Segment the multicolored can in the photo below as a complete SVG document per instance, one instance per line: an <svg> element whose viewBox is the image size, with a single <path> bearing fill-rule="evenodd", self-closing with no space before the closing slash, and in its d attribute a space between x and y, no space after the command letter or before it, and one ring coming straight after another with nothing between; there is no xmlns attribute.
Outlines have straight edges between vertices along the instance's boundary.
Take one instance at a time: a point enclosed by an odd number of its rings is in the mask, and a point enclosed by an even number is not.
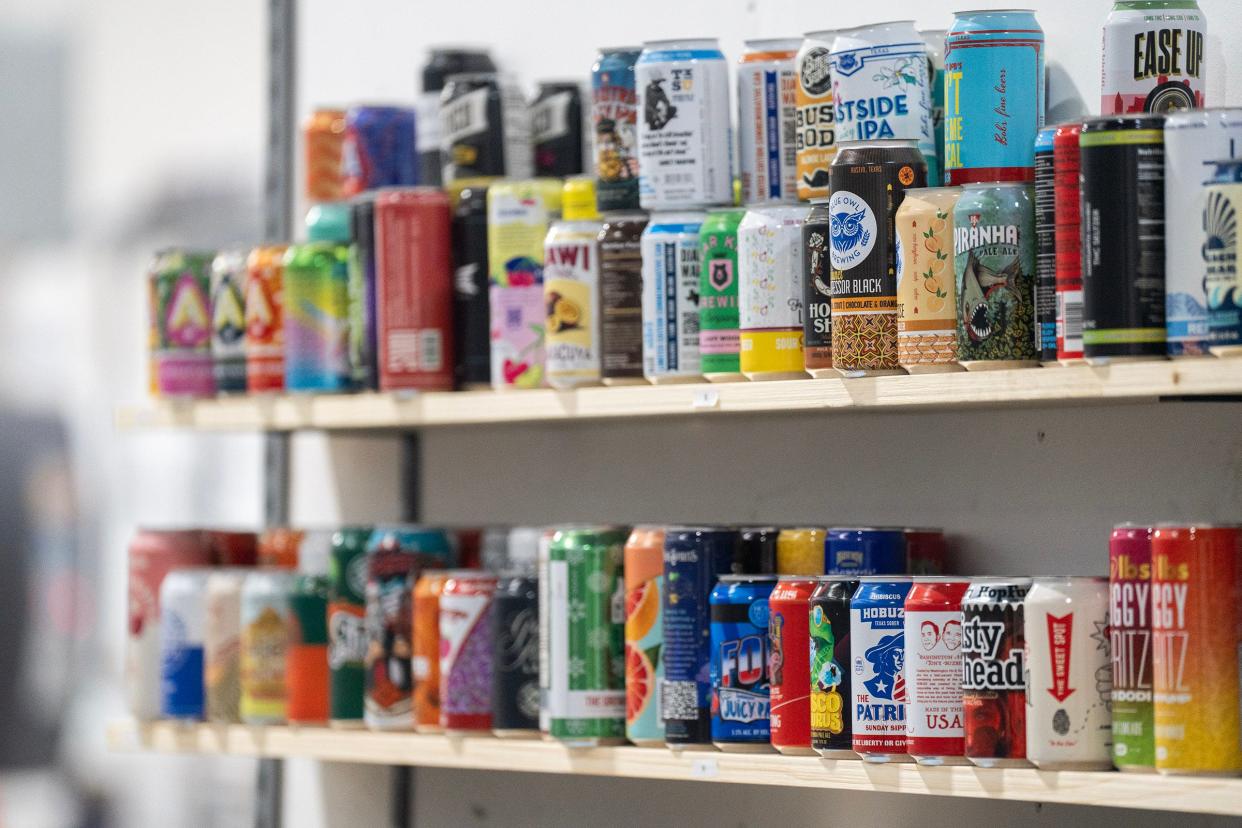
<svg viewBox="0 0 1242 828"><path fill-rule="evenodd" d="M171 571L163 580L159 591L160 609L160 712L164 717L174 719L203 720L207 711L204 687L204 649L206 626L206 587L211 570L199 569L184 569Z"/></svg>
<svg viewBox="0 0 1242 828"><path fill-rule="evenodd" d="M683 210L732 203L731 141L728 67L716 39L654 40L646 42L634 68L641 118L638 124L638 140L641 206L647 210Z"/></svg>
<svg viewBox="0 0 1242 828"><path fill-rule="evenodd" d="M240 595L247 569L216 569L209 574L205 589L206 617L203 648L204 658L203 679L206 702L206 718L212 722L235 723L240 721Z"/></svg>
<svg viewBox="0 0 1242 828"><path fill-rule="evenodd" d="M289 631L290 595L296 575L292 572L270 570L250 572L245 578L240 597L240 658L241 674L239 708L241 722L251 725L282 724L286 721L287 684L286 680Z"/></svg>
<svg viewBox="0 0 1242 828"><path fill-rule="evenodd" d="M1047 106L1044 33L1031 10L984 10L957 13L945 39L945 79L946 133L944 166L949 185L1001 182L1032 182L1034 175L1034 149L1037 132L1043 125Z"/></svg>
<svg viewBox="0 0 1242 828"><path fill-rule="evenodd" d="M1073 123L1057 127L1054 139L1054 179L1056 267L1056 345L1058 362L1063 365L1079 363L1083 360L1083 305L1081 209L1081 153L1080 144L1081 124Z"/></svg>
<svg viewBox="0 0 1242 828"><path fill-rule="evenodd" d="M1116 0L1103 30L1101 112L1104 116L1139 112L1164 113L1179 110L1201 109L1205 106L1206 72L1205 54L1206 20L1196 0Z"/></svg>
<svg viewBox="0 0 1242 828"><path fill-rule="evenodd" d="M415 113L414 108L399 106L355 106L347 111L344 137L341 151L342 167L342 193L347 196L382 187L407 187L419 184Z"/></svg>
<svg viewBox="0 0 1242 828"><path fill-rule="evenodd" d="M596 192L597 205L599 212L639 209L639 171L637 131L638 99L635 78L635 66L641 51L635 47L602 48L592 68L592 114L594 126L594 162L597 181Z"/></svg>
<svg viewBox="0 0 1242 828"><path fill-rule="evenodd" d="M626 708L624 631L625 625L625 600L622 573L625 530L614 527L567 528L556 532L549 547L548 578L545 587L549 595L549 690L550 736L573 746L592 746L621 743L625 740Z"/></svg>
<svg viewBox="0 0 1242 828"><path fill-rule="evenodd" d="M1237 273L1238 243L1236 228L1238 211L1242 204L1242 159L1217 162L1215 177L1206 189L1202 223L1207 234L1203 250L1211 354L1220 357L1234 357L1242 355L1242 280Z"/></svg>
<svg viewBox="0 0 1242 828"><path fill-rule="evenodd" d="M700 352L703 375L709 382L726 382L744 379L740 367L738 229L745 211L731 207L710 210L701 226L700 237L702 266L699 293Z"/></svg>
<svg viewBox="0 0 1242 828"><path fill-rule="evenodd" d="M897 304L898 363L910 374L953 372L963 370L957 362L956 290L953 278L953 211L962 192L959 188L936 188L908 189L895 215Z"/></svg>
<svg viewBox="0 0 1242 828"><path fill-rule="evenodd" d="M485 71L449 75L441 92L439 116L441 132L442 181L446 184L465 178L504 176L513 179L526 179L534 174L530 116L523 93L513 79L495 72Z"/></svg>
<svg viewBox="0 0 1242 828"><path fill-rule="evenodd" d="M851 599L859 586L859 580L840 578L820 578L811 597L809 618L811 701L811 747L823 757L837 759L858 759L853 747L853 704L851 642Z"/></svg>
<svg viewBox="0 0 1242 828"><path fill-rule="evenodd" d="M926 44L932 104L932 120L936 151L935 157L927 156L929 172L928 177L929 186L938 187L944 185L945 132L944 128L945 106L944 62L947 31L942 29L922 29L917 32Z"/></svg>
<svg viewBox="0 0 1242 828"><path fill-rule="evenodd" d="M1038 131L1035 144L1034 195L1036 248L1036 269L1034 307L1037 352L1040 362L1049 365L1057 362L1056 321L1056 244L1055 143L1056 127L1047 127Z"/></svg>
<svg viewBox="0 0 1242 828"><path fill-rule="evenodd" d="M452 218L454 367L456 388L467 390L490 389L490 351L489 276L487 222L487 183L472 184L460 190Z"/></svg>
<svg viewBox="0 0 1242 828"><path fill-rule="evenodd" d="M801 39L746 39L737 72L738 111L737 126L739 143L742 204L753 204L771 201L792 201L797 199L796 157L797 71L795 58L801 44Z"/></svg>
<svg viewBox="0 0 1242 828"><path fill-rule="evenodd" d="M879 763L911 761L906 744L907 697L905 655L905 600L912 586L910 579L880 576L862 578L850 604L850 622L854 679L852 688L853 720L853 750L866 761Z"/></svg>
<svg viewBox="0 0 1242 828"><path fill-rule="evenodd" d="M1155 742L1152 682L1152 577L1151 528L1122 523L1113 529L1110 539L1110 600L1109 627L1112 668L1111 712L1113 752L1112 761L1119 771L1155 772Z"/></svg>
<svg viewBox="0 0 1242 828"><path fill-rule="evenodd" d="M979 767L1028 767L1026 741L1026 672L1024 602L1031 587L1031 579L977 579L971 581L961 605L963 620L963 665L962 698L964 713L965 756Z"/></svg>
<svg viewBox="0 0 1242 828"><path fill-rule="evenodd" d="M740 359L741 372L749 379L755 381L806 378L803 351L802 224L807 211L803 205L772 205L749 208L738 228Z"/></svg>
<svg viewBox="0 0 1242 828"><path fill-rule="evenodd" d="M958 578L916 577L905 602L906 675L908 692L906 739L907 752L921 765L966 764L962 694L963 661L962 650L963 633L961 603L969 585L968 581Z"/></svg>
<svg viewBox="0 0 1242 828"><path fill-rule="evenodd" d="M781 575L808 576L816 576L824 574L825 563L826 537L825 529L819 528L786 528L780 530L776 543L776 572Z"/></svg>
<svg viewBox="0 0 1242 828"><path fill-rule="evenodd" d="M211 353L216 392L221 393L238 393L246 391L244 288L246 277L246 253L238 249L218 253L212 261L210 302L211 316Z"/></svg>
<svg viewBox="0 0 1242 828"><path fill-rule="evenodd" d="M536 97L529 107L529 113L534 161L534 175L541 177L556 177L579 176L585 172L587 143L584 129L587 119L583 101L583 89L579 81L539 81Z"/></svg>
<svg viewBox="0 0 1242 828"><path fill-rule="evenodd" d="M772 747L785 755L815 755L811 742L811 686L809 622L811 597L816 587L816 579L797 576L781 576L769 598L770 610L768 636L770 659L770 739Z"/></svg>
<svg viewBox="0 0 1242 828"><path fill-rule="evenodd" d="M1035 259L1035 224L1033 187L1021 183L967 184L954 210L954 267L958 298L958 359L967 370L989 370L1031 367L1038 366L1034 311Z"/></svg>
<svg viewBox="0 0 1242 828"><path fill-rule="evenodd" d="M1088 362L1101 363L1166 356L1165 289L1165 260L1164 129L1163 116L1142 115L1093 119L1083 124L1080 140L1081 159L1084 319L1084 354Z"/></svg>
<svg viewBox="0 0 1242 828"><path fill-rule="evenodd" d="M831 221L828 197L814 199L802 225L802 281L805 311L804 318L804 368L814 379L838 375L832 364L832 277L829 245Z"/></svg>
<svg viewBox="0 0 1242 828"><path fill-rule="evenodd" d="M926 163L915 141L882 141L841 144L832 165L830 202L830 261L832 269L832 356L834 369L847 376L901 374L897 352L897 300L895 215L907 189L926 187ZM925 59L917 62L926 73Z"/></svg>
<svg viewBox="0 0 1242 828"><path fill-rule="evenodd" d="M448 573L439 601L441 725L445 731L468 732L490 731L492 724L491 698L493 679L492 605L497 585L496 575L478 570L456 570Z"/></svg>
<svg viewBox="0 0 1242 828"><path fill-rule="evenodd" d="M824 560L825 574L853 577L883 575L899 575L907 572L906 534L900 529L878 528L833 528L828 530L824 547Z"/></svg>
<svg viewBox="0 0 1242 828"><path fill-rule="evenodd" d="M944 531L938 528L905 528L903 532L906 546L906 571L912 575L941 575L949 570L947 543Z"/></svg>
<svg viewBox="0 0 1242 828"><path fill-rule="evenodd" d="M253 393L284 391L284 258L288 248L283 245L268 245L253 249L248 256L244 300L247 391Z"/></svg>
<svg viewBox="0 0 1242 828"><path fill-rule="evenodd" d="M1163 774L1234 776L1242 771L1242 724L1239 719L1239 662L1238 631L1242 625L1242 543L1237 526L1157 526L1152 536L1152 609L1153 683L1156 769Z"/></svg>
<svg viewBox="0 0 1242 828"><path fill-rule="evenodd" d="M333 533L329 564L327 618L329 685L329 721L334 728L359 728L363 726L367 641L365 622L365 611L367 568L366 548L371 532L370 528L350 527Z"/></svg>
<svg viewBox="0 0 1242 828"><path fill-rule="evenodd" d="M554 388L565 389L600 384L599 267L599 234L602 227L597 214L593 179L579 177L567 181L562 195L563 220L552 224L545 241L543 290L546 313L546 368L548 384Z"/></svg>
<svg viewBox="0 0 1242 828"><path fill-rule="evenodd" d="M772 750L770 742L770 693L768 633L770 619L769 598L776 583L776 575L724 575L709 596L712 695L711 704L711 729L713 745L726 752L767 752Z"/></svg>
<svg viewBox="0 0 1242 828"><path fill-rule="evenodd" d="M414 585L412 607L412 702L414 726L418 732L441 733L441 676L440 661L441 647L440 624L440 600L448 575L443 571L429 570L420 575Z"/></svg>
<svg viewBox="0 0 1242 828"><path fill-rule="evenodd" d="M374 195L367 194L350 201L350 226L352 239L349 247L348 266L348 357L350 372L350 387L354 390L378 390L378 350L376 304L377 300L377 275Z"/></svg>
<svg viewBox="0 0 1242 828"><path fill-rule="evenodd" d="M662 607L664 530L658 527L640 526L634 528L626 542L623 555L623 565L625 592L625 640L626 738L639 746L663 746L665 737L660 700L659 688L664 676Z"/></svg>
<svg viewBox="0 0 1242 828"><path fill-rule="evenodd" d="M157 253L149 271L154 310L156 340L154 344L154 363L158 392L162 396L211 396L216 390L213 368L211 346L213 332L210 299L210 276L213 253L173 249Z"/></svg>
<svg viewBox="0 0 1242 828"><path fill-rule="evenodd" d="M344 195L343 158L347 127L347 112L341 109L329 108L316 108L305 124L303 130L305 174L305 196L309 202L339 201Z"/></svg>
<svg viewBox="0 0 1242 828"><path fill-rule="evenodd" d="M835 30L807 32L795 57L797 84L795 88L796 130L795 154L796 160L797 196L804 201L828 198L830 169L836 150L836 129L831 68L831 48L837 34Z"/></svg>
<svg viewBox="0 0 1242 828"><path fill-rule="evenodd" d="M492 666L491 709L493 734L505 738L531 738L539 735L539 692L538 603L539 583L533 573L513 569L499 576L492 611Z"/></svg>
<svg viewBox="0 0 1242 828"><path fill-rule="evenodd" d="M342 202L313 206L307 216L309 244L289 246L284 263L285 389L297 392L336 392L348 390L353 379L349 356L349 257L350 225L349 206Z"/></svg>
<svg viewBox="0 0 1242 828"><path fill-rule="evenodd" d="M699 236L706 214L702 212L654 213L642 236L642 289L643 373L648 381L659 384L702 381L699 341L699 293L702 266Z"/></svg>
<svg viewBox="0 0 1242 828"><path fill-rule="evenodd" d="M329 642L327 626L329 581L325 576L301 574L292 583L289 599L290 609L289 634L286 665L286 706L287 720L292 723L326 723L330 717L330 689Z"/></svg>
<svg viewBox="0 0 1242 828"><path fill-rule="evenodd" d="M606 385L644 384L643 367L643 336L642 313L643 281L642 237L649 220L645 213L633 212L606 215L599 235L600 271L600 322L602 382Z"/></svg>

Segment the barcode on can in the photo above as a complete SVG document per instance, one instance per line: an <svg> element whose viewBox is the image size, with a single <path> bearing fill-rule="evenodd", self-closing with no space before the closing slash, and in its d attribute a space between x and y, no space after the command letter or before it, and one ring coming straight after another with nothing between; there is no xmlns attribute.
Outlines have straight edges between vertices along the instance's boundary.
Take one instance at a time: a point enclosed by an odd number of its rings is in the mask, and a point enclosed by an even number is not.
<svg viewBox="0 0 1242 828"><path fill-rule="evenodd" d="M443 352L441 331L437 329L425 329L419 332L420 344L420 370L432 372L441 371L443 364Z"/></svg>
<svg viewBox="0 0 1242 828"><path fill-rule="evenodd" d="M662 685L660 703L663 713L663 720L681 720L696 721L699 716L697 683L692 681L673 681L665 680Z"/></svg>
<svg viewBox="0 0 1242 828"><path fill-rule="evenodd" d="M1057 294L1058 307L1057 312L1057 340L1063 343L1062 350L1073 353L1077 353L1083 351L1083 291L1064 291Z"/></svg>

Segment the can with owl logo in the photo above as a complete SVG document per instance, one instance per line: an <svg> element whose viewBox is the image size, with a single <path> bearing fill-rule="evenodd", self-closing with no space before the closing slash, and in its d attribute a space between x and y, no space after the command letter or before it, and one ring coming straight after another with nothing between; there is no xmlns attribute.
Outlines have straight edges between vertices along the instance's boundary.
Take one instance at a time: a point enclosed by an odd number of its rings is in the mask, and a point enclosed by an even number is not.
<svg viewBox="0 0 1242 828"><path fill-rule="evenodd" d="M842 143L831 168L831 195L828 203L832 301L831 340L833 367L847 377L903 373L898 360L897 258L894 219L908 189L927 187L927 163L914 140L876 140Z"/></svg>

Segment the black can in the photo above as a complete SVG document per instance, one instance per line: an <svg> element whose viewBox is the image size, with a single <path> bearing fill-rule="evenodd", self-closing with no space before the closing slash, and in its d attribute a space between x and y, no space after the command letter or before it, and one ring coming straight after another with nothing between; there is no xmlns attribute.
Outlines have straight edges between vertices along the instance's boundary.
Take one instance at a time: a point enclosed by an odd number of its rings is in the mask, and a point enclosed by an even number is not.
<svg viewBox="0 0 1242 828"><path fill-rule="evenodd" d="M857 759L852 742L852 701L850 633L850 601L860 582L856 579L822 578L809 599L809 631L811 651L811 747L824 757Z"/></svg>
<svg viewBox="0 0 1242 828"><path fill-rule="evenodd" d="M606 385L644 384L643 365L641 236L648 223L648 216L643 212L606 213L598 239L600 246L600 337L602 382Z"/></svg>
<svg viewBox="0 0 1242 828"><path fill-rule="evenodd" d="M802 271L805 314L804 319L804 365L808 373L817 378L835 375L832 360L832 299L831 290L832 274L829 259L829 248L831 228L830 212L827 198L814 199L802 229L803 251Z"/></svg>
<svg viewBox="0 0 1242 828"><path fill-rule="evenodd" d="M740 530L740 542L737 559L735 563L733 574L768 574L776 572L776 546L779 529L775 527L748 527Z"/></svg>
<svg viewBox="0 0 1242 828"><path fill-rule="evenodd" d="M584 131L585 113L582 88L576 83L569 81L546 81L539 84L537 95L530 108L530 117L535 169L535 175L542 177L566 177L580 175L585 171Z"/></svg>
<svg viewBox="0 0 1242 828"><path fill-rule="evenodd" d="M1035 144L1034 191L1036 246L1036 267L1034 317L1036 342L1039 361L1054 364L1057 360L1056 325L1057 306L1056 291L1056 234L1054 150L1055 127L1039 130Z"/></svg>
<svg viewBox="0 0 1242 828"><path fill-rule="evenodd" d="M454 366L455 384L458 389L490 389L489 271L487 229L487 185L473 185L462 189L453 217L452 234L454 277L453 282Z"/></svg>
<svg viewBox="0 0 1242 828"><path fill-rule="evenodd" d="M1084 356L1088 361L1103 362L1166 356L1164 198L1164 116L1147 114L1094 119L1084 123L1080 137L1084 316L1083 325Z"/></svg>
<svg viewBox="0 0 1242 828"><path fill-rule="evenodd" d="M450 75L475 72L493 72L497 69L487 50L439 47L430 49L430 56L421 73L422 94L419 99L416 124L416 139L419 167L419 182L429 186L440 186L442 182L442 160L440 147L439 103L440 93Z"/></svg>
<svg viewBox="0 0 1242 828"><path fill-rule="evenodd" d="M352 390L376 390L378 386L376 286L376 261L374 219L374 194L363 194L350 204L351 241L348 271L349 321L348 352Z"/></svg>
<svg viewBox="0 0 1242 828"><path fill-rule="evenodd" d="M442 181L448 183L463 178L504 176L519 179L533 176L533 157L531 152L529 114L525 100L516 83L494 72L456 74L448 78L441 92L439 114L441 133L440 144L443 166Z"/></svg>
<svg viewBox="0 0 1242 828"><path fill-rule="evenodd" d="M539 733L540 692L539 687L539 630L538 581L534 574L519 572L503 573L499 578L491 616L493 639L493 668L492 703L493 732L498 736L537 738Z"/></svg>

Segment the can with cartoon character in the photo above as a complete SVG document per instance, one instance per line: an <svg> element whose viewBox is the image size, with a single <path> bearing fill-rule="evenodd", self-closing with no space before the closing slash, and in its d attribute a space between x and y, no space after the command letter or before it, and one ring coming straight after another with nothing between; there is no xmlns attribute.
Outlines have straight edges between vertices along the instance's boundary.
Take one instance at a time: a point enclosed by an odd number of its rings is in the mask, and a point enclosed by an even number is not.
<svg viewBox="0 0 1242 828"><path fill-rule="evenodd" d="M862 577L850 605L851 663L848 668L852 674L853 749L864 761L877 763L910 762L906 741L907 691L905 660L905 602L912 585L910 578L888 576Z"/></svg>
<svg viewBox="0 0 1242 828"><path fill-rule="evenodd" d="M908 751L920 765L966 764L962 704L962 622L961 601L969 585L966 579L951 577L917 577L905 602L906 668L908 699L906 742Z"/></svg>
<svg viewBox="0 0 1242 828"><path fill-rule="evenodd" d="M602 48L592 69L592 116L594 127L594 159L598 211L633 210L639 207L639 174L637 136L637 90L635 84L635 64L641 52L637 47Z"/></svg>

